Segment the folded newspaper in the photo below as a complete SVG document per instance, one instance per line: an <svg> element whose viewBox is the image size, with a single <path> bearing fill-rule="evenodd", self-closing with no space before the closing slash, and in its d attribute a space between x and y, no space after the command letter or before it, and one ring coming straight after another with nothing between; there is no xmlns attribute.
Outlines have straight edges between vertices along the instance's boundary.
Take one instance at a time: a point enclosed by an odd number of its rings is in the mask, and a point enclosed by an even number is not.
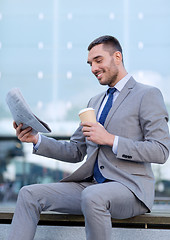
<svg viewBox="0 0 170 240"><path fill-rule="evenodd" d="M26 102L19 89L17 88L13 88L8 92L6 97L6 101L13 117L13 118L17 125L18 125L21 123L23 123L23 125L22 129L24 129L30 126L33 130L32 131L33 136L39 132L47 133L51 132L51 130L48 125L33 114L29 106Z"/></svg>

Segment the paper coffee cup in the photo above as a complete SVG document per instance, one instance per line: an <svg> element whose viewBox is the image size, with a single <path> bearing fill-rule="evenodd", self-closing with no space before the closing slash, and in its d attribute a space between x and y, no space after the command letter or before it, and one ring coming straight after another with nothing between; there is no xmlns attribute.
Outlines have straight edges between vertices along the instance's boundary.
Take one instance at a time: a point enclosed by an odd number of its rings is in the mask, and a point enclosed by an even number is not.
<svg viewBox="0 0 170 240"><path fill-rule="evenodd" d="M96 117L95 112L93 108L84 108L86 109L82 109L79 113L79 117L82 123L83 122L91 122L96 123Z"/></svg>

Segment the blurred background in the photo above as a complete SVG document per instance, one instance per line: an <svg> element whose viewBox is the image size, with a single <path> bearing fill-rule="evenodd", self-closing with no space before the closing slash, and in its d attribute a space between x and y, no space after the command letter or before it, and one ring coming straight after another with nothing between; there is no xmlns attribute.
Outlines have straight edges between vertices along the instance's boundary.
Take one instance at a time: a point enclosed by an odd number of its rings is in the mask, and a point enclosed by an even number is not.
<svg viewBox="0 0 170 240"><path fill-rule="evenodd" d="M100 86L97 80L92 74L87 63L87 48L90 42L101 35L112 35L118 38L123 48L125 66L128 72L132 74L136 80L143 83L156 86L162 91L169 114L170 112L170 68L169 64L170 44L170 0L118 0L107 0L103 1L93 0L79 1L79 0L0 0L0 205L14 206L19 189L25 184L55 182L75 170L79 165L65 163L32 155L32 144L22 144L16 138L12 125L13 121L5 100L7 92L14 87L19 88L34 114L48 123L53 132L47 136L68 140L79 124L78 111L87 105L89 99L98 93L104 91L105 87ZM165 165L152 165L156 179L156 196L170 197L170 164L169 159Z"/></svg>

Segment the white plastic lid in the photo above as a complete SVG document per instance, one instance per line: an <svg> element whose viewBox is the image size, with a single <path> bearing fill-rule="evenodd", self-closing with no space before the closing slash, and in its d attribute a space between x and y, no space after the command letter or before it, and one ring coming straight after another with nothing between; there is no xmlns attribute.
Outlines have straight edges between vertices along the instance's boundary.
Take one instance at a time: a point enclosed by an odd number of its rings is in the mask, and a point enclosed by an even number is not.
<svg viewBox="0 0 170 240"><path fill-rule="evenodd" d="M95 110L92 108L86 108L81 110L80 109L79 115L83 113L84 112L85 112L89 110Z"/></svg>

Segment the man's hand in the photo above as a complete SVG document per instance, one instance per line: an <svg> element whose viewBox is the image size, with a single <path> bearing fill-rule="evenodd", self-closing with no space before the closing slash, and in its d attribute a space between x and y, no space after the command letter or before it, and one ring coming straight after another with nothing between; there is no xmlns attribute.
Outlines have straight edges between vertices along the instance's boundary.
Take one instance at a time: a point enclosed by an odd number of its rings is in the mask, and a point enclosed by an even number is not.
<svg viewBox="0 0 170 240"><path fill-rule="evenodd" d="M82 121L81 126L83 126L82 130L85 137L87 137L87 141L88 140L100 145L106 145L113 146L115 136L106 131L104 127L99 123L83 122Z"/></svg>
<svg viewBox="0 0 170 240"><path fill-rule="evenodd" d="M31 134L32 130L32 129L33 128L29 127L23 130L21 129L23 125L22 123L17 126L16 122L13 122L13 127L14 127L16 131L16 135L21 142L34 143L35 145L38 141L38 137L39 138L38 134L34 135Z"/></svg>

